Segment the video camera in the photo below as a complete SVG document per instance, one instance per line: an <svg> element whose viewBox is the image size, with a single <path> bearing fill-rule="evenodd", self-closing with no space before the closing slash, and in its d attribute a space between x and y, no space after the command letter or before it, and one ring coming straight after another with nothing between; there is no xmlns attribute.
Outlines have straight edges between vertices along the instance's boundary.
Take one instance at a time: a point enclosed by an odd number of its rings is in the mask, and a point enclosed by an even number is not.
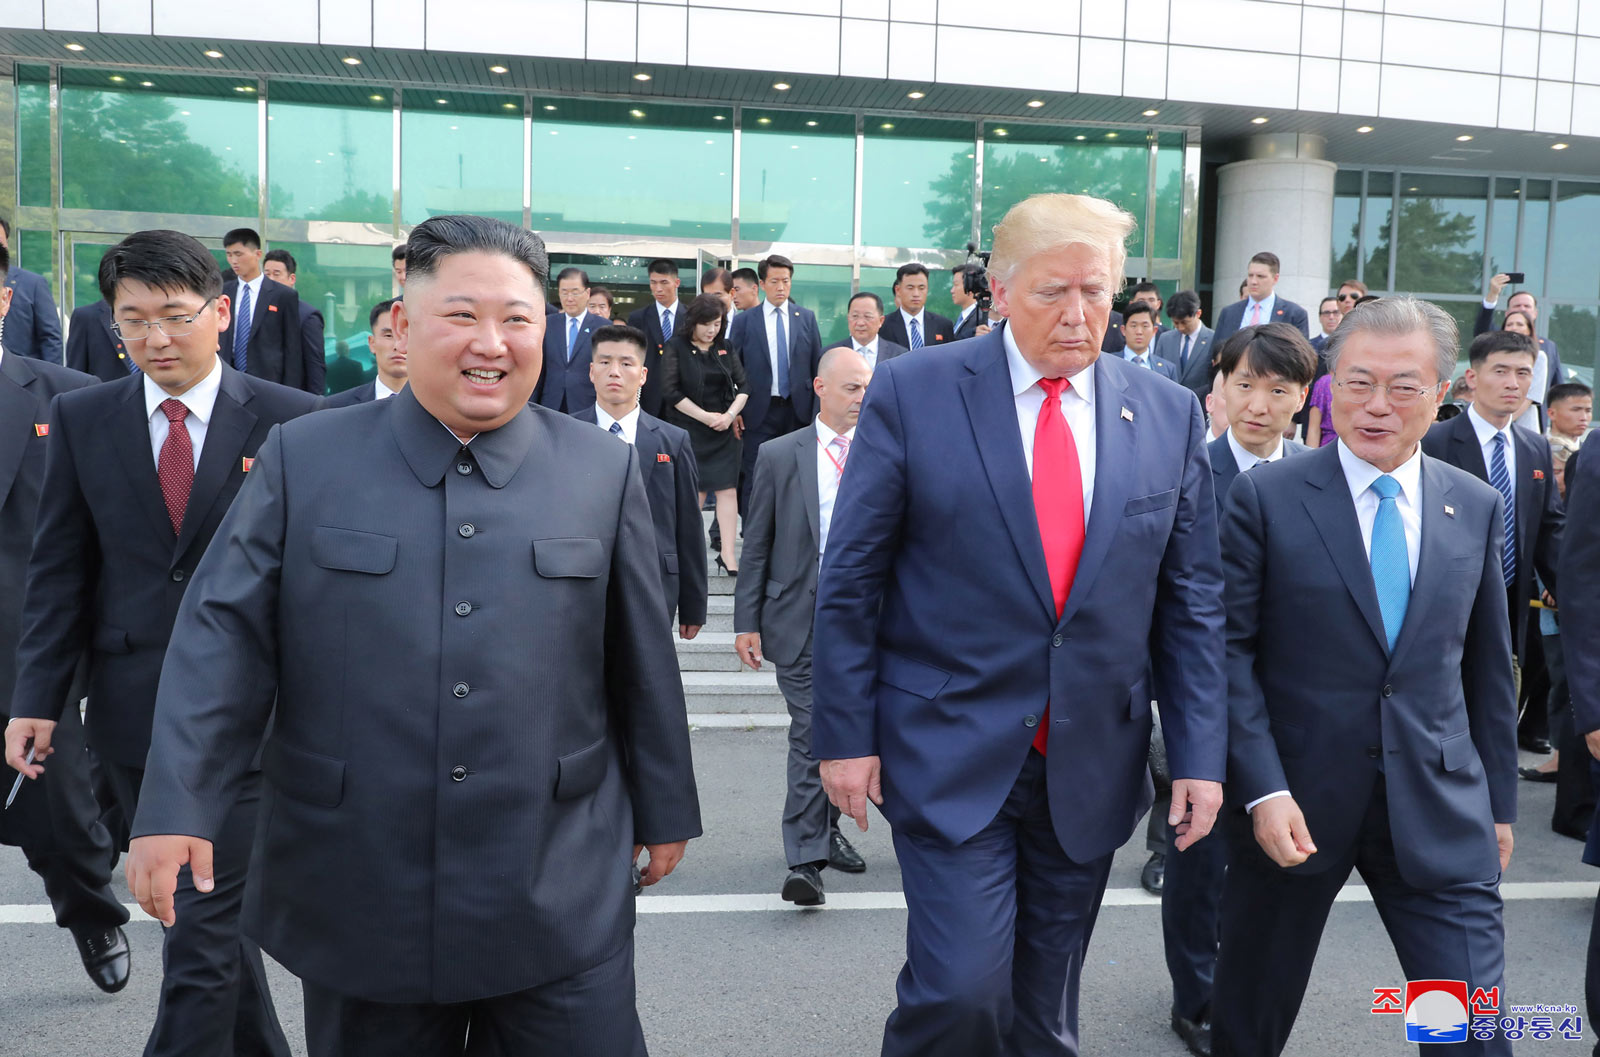
<svg viewBox="0 0 1600 1057"><path fill-rule="evenodd" d="M974 297L978 311L982 314L979 320L987 320L992 304L993 298L987 275L987 266L992 255L988 252L979 252L976 243L968 242L966 246L967 258L962 267L963 283L965 292Z"/></svg>

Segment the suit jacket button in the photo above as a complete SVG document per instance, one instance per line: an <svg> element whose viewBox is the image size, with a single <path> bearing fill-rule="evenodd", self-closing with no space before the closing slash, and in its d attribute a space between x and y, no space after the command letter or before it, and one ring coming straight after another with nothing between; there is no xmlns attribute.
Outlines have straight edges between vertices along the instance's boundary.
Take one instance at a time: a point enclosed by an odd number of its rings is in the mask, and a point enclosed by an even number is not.
<svg viewBox="0 0 1600 1057"><path fill-rule="evenodd" d="M171 579L173 582L180 583L184 581L186 573L181 569L174 569L171 573Z"/></svg>
<svg viewBox="0 0 1600 1057"><path fill-rule="evenodd" d="M450 771L450 776L454 781L459 782L464 781L468 773L467 767L461 765L457 765Z"/></svg>
<svg viewBox="0 0 1600 1057"><path fill-rule="evenodd" d="M1393 696L1393 690L1392 685L1385 685L1382 690L1382 695L1385 699Z"/></svg>
<svg viewBox="0 0 1600 1057"><path fill-rule="evenodd" d="M1025 726L1031 728L1037 726L1038 722L1038 717L1030 714L1025 717L1023 722Z"/></svg>
<svg viewBox="0 0 1600 1057"><path fill-rule="evenodd" d="M462 461L457 464L456 469L459 474L464 476L472 474L472 464L467 461Z"/></svg>
<svg viewBox="0 0 1600 1057"><path fill-rule="evenodd" d="M1064 644L1064 637L1058 633L1053 636L1051 643L1052 647L1059 648Z"/></svg>
<svg viewBox="0 0 1600 1057"><path fill-rule="evenodd" d="M463 682L459 682L454 685L452 692L456 698L465 698L470 691L469 685Z"/></svg>
<svg viewBox="0 0 1600 1057"><path fill-rule="evenodd" d="M1368 746L1365 751L1368 758L1373 759L1379 759L1382 754L1380 746Z"/></svg>
<svg viewBox="0 0 1600 1057"><path fill-rule="evenodd" d="M459 535L463 538L470 538L474 536L476 531L475 526L470 523L466 523L459 526L458 531Z"/></svg>
<svg viewBox="0 0 1600 1057"><path fill-rule="evenodd" d="M472 612L473 606L468 601L461 601L456 604L454 608L457 615L462 617L466 617Z"/></svg>

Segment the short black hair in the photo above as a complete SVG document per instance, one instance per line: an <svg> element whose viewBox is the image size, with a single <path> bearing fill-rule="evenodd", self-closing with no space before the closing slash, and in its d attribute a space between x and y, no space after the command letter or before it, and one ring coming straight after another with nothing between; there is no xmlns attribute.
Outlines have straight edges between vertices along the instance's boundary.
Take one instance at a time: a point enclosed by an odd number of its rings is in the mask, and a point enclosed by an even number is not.
<svg viewBox="0 0 1600 1057"><path fill-rule="evenodd" d="M1159 300L1160 292L1159 287L1153 282L1146 280L1138 283L1133 286L1129 295L1130 299L1141 293L1149 292L1156 293Z"/></svg>
<svg viewBox="0 0 1600 1057"><path fill-rule="evenodd" d="M403 261L406 257L406 244L402 243L394 246L391 252L391 261Z"/></svg>
<svg viewBox="0 0 1600 1057"><path fill-rule="evenodd" d="M224 236L223 241L224 247L241 244L250 249L260 249L262 245L261 237L255 229L244 227L229 230Z"/></svg>
<svg viewBox="0 0 1600 1057"><path fill-rule="evenodd" d="M8 218L0 215L0 232L3 232L8 241L11 233L11 229Z"/></svg>
<svg viewBox="0 0 1600 1057"><path fill-rule="evenodd" d="M773 253L758 263L758 274L759 280L764 282L770 269L776 267L788 270L792 278L794 271L793 261L785 256Z"/></svg>
<svg viewBox="0 0 1600 1057"><path fill-rule="evenodd" d="M752 285L759 285L760 278L756 270L748 267L736 269L732 273L732 281L744 281Z"/></svg>
<svg viewBox="0 0 1600 1057"><path fill-rule="evenodd" d="M614 298L612 293L609 288L601 284L594 284L589 287L591 298L596 295L602 296L605 300L609 309L614 303Z"/></svg>
<svg viewBox="0 0 1600 1057"><path fill-rule="evenodd" d="M714 283L719 284L731 292L732 276L728 269L718 266L706 270L700 277L700 287L702 291L709 285Z"/></svg>
<svg viewBox="0 0 1600 1057"><path fill-rule="evenodd" d="M1325 305L1331 302L1337 306L1340 302L1336 296L1331 295L1323 298L1319 303L1319 315Z"/></svg>
<svg viewBox="0 0 1600 1057"><path fill-rule="evenodd" d="M3 283L9 271L9 250L4 246L0 246L0 283Z"/></svg>
<svg viewBox="0 0 1600 1057"><path fill-rule="evenodd" d="M675 260L668 258L657 258L649 262L647 272L651 275L670 275L675 277L679 275L679 268Z"/></svg>
<svg viewBox="0 0 1600 1057"><path fill-rule="evenodd" d="M883 302L880 296L873 292L863 290L852 295L847 302L847 313L850 305L852 307L855 301L861 299L870 299L874 304L880 316L884 314L884 307Z"/></svg>
<svg viewBox="0 0 1600 1057"><path fill-rule="evenodd" d="M1536 308L1538 304L1538 297L1529 289L1518 290L1510 294L1507 298L1508 307L1510 300L1518 296L1528 296L1534 303Z"/></svg>
<svg viewBox="0 0 1600 1057"><path fill-rule="evenodd" d="M1134 301L1127 304L1123 311L1124 325L1136 315L1147 315L1150 319L1153 326L1159 322L1154 307L1145 302L1139 301Z"/></svg>
<svg viewBox="0 0 1600 1057"><path fill-rule="evenodd" d="M590 334L591 350L604 342L621 342L631 344L636 346L643 360L648 347L646 335L638 329L628 325L612 323L596 329Z"/></svg>
<svg viewBox="0 0 1600 1057"><path fill-rule="evenodd" d="M1274 276L1278 275L1280 271L1280 261L1276 254L1269 251L1262 251L1253 255L1250 260L1250 263L1260 263L1266 265L1271 271Z"/></svg>
<svg viewBox="0 0 1600 1057"><path fill-rule="evenodd" d="M1248 369L1257 376L1282 378L1303 387L1313 384L1317 365L1317 355L1310 343L1295 326L1283 323L1270 323L1240 330L1228 338L1220 351L1219 369L1224 376L1230 376L1248 361Z"/></svg>
<svg viewBox="0 0 1600 1057"><path fill-rule="evenodd" d="M684 314L685 325L681 328L685 341L691 341L694 327L714 321L719 323L718 333L713 340L714 345L722 342L726 334L726 306L718 295L701 293L687 305Z"/></svg>
<svg viewBox="0 0 1600 1057"><path fill-rule="evenodd" d="M1201 312L1201 303L1198 294L1191 290L1181 290L1176 292L1168 299L1165 306L1168 317L1175 321L1196 316Z"/></svg>
<svg viewBox="0 0 1600 1057"><path fill-rule="evenodd" d="M500 220L475 215L457 214L430 217L413 229L406 245L407 279L433 276L443 258L459 253L478 251L505 255L528 267L541 291L547 283L549 263L543 239L535 233Z"/></svg>
<svg viewBox="0 0 1600 1057"><path fill-rule="evenodd" d="M927 267L919 262L912 262L901 266L897 269L893 287L897 288L906 277L913 275L920 275L927 279L929 275Z"/></svg>
<svg viewBox="0 0 1600 1057"><path fill-rule="evenodd" d="M570 266L561 270L556 277L557 283L569 278L577 277L585 289L592 289L589 278L585 270L574 266Z"/></svg>
<svg viewBox="0 0 1600 1057"><path fill-rule="evenodd" d="M1550 387L1547 394L1547 407L1554 407L1558 402L1569 399L1584 398L1592 398L1593 392L1590 386L1580 382L1573 381L1559 383Z"/></svg>
<svg viewBox="0 0 1600 1057"><path fill-rule="evenodd" d="M264 262L276 262L284 264L289 275L297 275L297 263L293 255L286 250L280 249L275 249L266 253L263 258Z"/></svg>
<svg viewBox="0 0 1600 1057"><path fill-rule="evenodd" d="M379 302L373 306L369 313L369 331L375 331L378 321L384 316L388 315L394 303L399 299L391 298Z"/></svg>
<svg viewBox="0 0 1600 1057"><path fill-rule="evenodd" d="M1538 349L1533 339L1525 335L1503 330L1491 330L1477 336L1470 345L1468 355L1469 363L1475 370L1485 363L1489 356L1498 353L1525 354L1536 361Z"/></svg>
<svg viewBox="0 0 1600 1057"><path fill-rule="evenodd" d="M222 294L223 282L216 260L196 239L182 232L165 229L152 229L131 234L106 252L98 276L102 297L114 306L116 287L124 279L135 280L169 293L187 290L208 301Z"/></svg>

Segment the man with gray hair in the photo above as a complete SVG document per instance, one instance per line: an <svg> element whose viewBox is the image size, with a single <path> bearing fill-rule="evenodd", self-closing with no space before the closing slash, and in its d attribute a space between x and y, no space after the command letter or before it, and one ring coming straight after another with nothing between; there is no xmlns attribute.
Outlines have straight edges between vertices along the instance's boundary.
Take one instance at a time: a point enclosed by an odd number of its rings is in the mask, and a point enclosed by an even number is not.
<svg viewBox="0 0 1600 1057"><path fill-rule="evenodd" d="M1360 872L1385 922L1407 979L1465 981L1468 991L1412 1006L1404 1029L1409 1040L1453 1044L1452 1054L1511 1054L1511 1044L1477 1019L1469 995L1503 984L1504 938L1499 879L1511 856L1517 774L1516 713L1502 553L1502 500L1497 490L1420 449L1454 367L1458 336L1451 317L1427 302L1396 296L1359 305L1347 314L1325 349L1333 386L1332 420L1339 441L1310 454L1258 467L1231 488L1221 526L1227 589L1227 653L1230 722L1228 778L1234 855L1225 891L1212 1020L1214 1053L1221 1057L1271 1057L1281 1052L1291 1032L1330 908L1352 869Z"/></svg>
<svg viewBox="0 0 1600 1057"><path fill-rule="evenodd" d="M1146 766L1154 698L1160 698L1173 779L1169 817L1183 850L1208 834L1222 801L1226 727L1221 570L1203 416L1192 393L1101 349L1134 221L1114 204L1085 196L1045 193L1016 205L994 231L991 285L1007 326L938 355L914 352L881 364L864 404L820 570L815 620L813 751L832 802L866 829L869 801L891 822L908 905L907 958L883 1040L884 1057L1067 1057L1078 1053L1078 982L1113 855L1152 804Z"/></svg>

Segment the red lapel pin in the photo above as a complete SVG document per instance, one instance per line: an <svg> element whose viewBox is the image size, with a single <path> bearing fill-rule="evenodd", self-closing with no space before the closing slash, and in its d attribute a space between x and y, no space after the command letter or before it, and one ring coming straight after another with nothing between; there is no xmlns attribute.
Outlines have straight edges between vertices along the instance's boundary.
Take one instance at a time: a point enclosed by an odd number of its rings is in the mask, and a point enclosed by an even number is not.
<svg viewBox="0 0 1600 1057"><path fill-rule="evenodd" d="M47 423L33 425L37 437L46 437L49 435L50 427L51 426Z"/></svg>
<svg viewBox="0 0 1600 1057"><path fill-rule="evenodd" d="M250 457L243 457L241 461L242 465L242 472L248 473L252 469L255 459Z"/></svg>
<svg viewBox="0 0 1600 1057"><path fill-rule="evenodd" d="M268 311L273 312L278 312L278 306L274 305L268 305L267 307Z"/></svg>
<svg viewBox="0 0 1600 1057"><path fill-rule="evenodd" d="M672 463L671 455L664 453L658 453L656 458L657 463Z"/></svg>
<svg viewBox="0 0 1600 1057"><path fill-rule="evenodd" d="M1544 480L1544 475L1543 471L1539 469L1535 469L1533 472L1533 480L1540 481Z"/></svg>

